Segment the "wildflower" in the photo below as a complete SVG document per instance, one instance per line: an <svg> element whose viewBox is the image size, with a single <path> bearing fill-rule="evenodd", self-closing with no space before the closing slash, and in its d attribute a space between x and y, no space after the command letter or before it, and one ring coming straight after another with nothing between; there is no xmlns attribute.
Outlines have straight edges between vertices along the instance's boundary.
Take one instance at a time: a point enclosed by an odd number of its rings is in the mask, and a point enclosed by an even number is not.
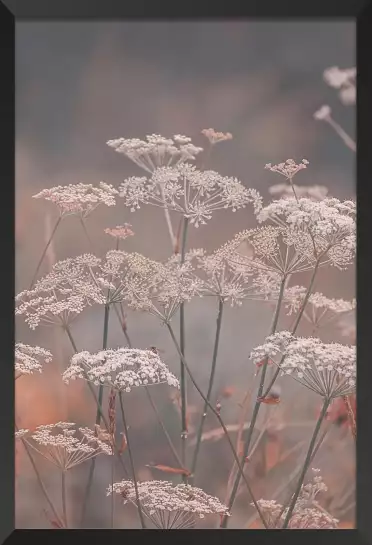
<svg viewBox="0 0 372 545"><path fill-rule="evenodd" d="M356 387L356 353L355 346L349 346L336 343L327 344L320 341L320 339L311 337L307 338L295 337L288 331L281 331L266 338L265 343L253 350L250 357L254 363L260 362L264 357L270 357L273 362L280 367L283 375L291 375L295 380L324 398L331 399L352 393Z"/></svg>
<svg viewBox="0 0 372 545"><path fill-rule="evenodd" d="M91 184L85 184L79 183L75 185L71 184L64 186L58 186L43 190L37 194L32 198L42 198L53 203L57 206L62 217L75 214L85 218L100 205L113 206L116 204L115 197L119 192L112 186L104 182L100 182L99 187L95 187Z"/></svg>
<svg viewBox="0 0 372 545"><path fill-rule="evenodd" d="M35 329L40 323L44 325L60 325L64 327L73 321L86 307L96 303L101 304L105 303L105 299L100 288L95 280L93 271L97 268L101 260L90 254L83 255L57 262L50 273L38 280L33 289L23 291L16 296L16 307L15 314L25 316L25 320L31 329Z"/></svg>
<svg viewBox="0 0 372 545"><path fill-rule="evenodd" d="M112 455L113 453L110 446L96 437L93 431L88 428L75 428L75 423L63 422L58 423L38 426L34 432L30 432L22 435L27 443L42 456L63 471L66 471L100 454Z"/></svg>
<svg viewBox="0 0 372 545"><path fill-rule="evenodd" d="M155 134L146 136L147 142L136 138L130 139L120 138L107 141L107 145L111 147L117 152L125 155L143 169L151 174L157 168L163 166L167 167L172 165L175 166L194 159L204 149L194 146L191 142L191 138L181 135L176 135L172 138L165 138L160 135Z"/></svg>
<svg viewBox="0 0 372 545"><path fill-rule="evenodd" d="M21 343L15 343L15 363L16 379L23 375L30 374L36 371L42 372L43 363L49 363L52 359L52 353L46 349L36 346L32 346Z"/></svg>
<svg viewBox="0 0 372 545"><path fill-rule="evenodd" d="M353 311L356 307L356 300L348 301L341 299L336 299L328 298L321 293L317 292L310 295L307 306L304 312L304 316L313 327L317 328L337 319L342 315ZM305 296L306 290L304 287L296 286L297 294L288 293L286 298L289 302L290 308L289 314L297 311L300 307Z"/></svg>
<svg viewBox="0 0 372 545"><path fill-rule="evenodd" d="M204 136L208 139L211 145L213 145L219 142L230 140L232 139L232 134L228 132L227 133L217 132L212 128L208 128L210 129L204 129L201 131Z"/></svg>
<svg viewBox="0 0 372 545"><path fill-rule="evenodd" d="M322 265L329 264L341 269L345 268L353 261L356 247L356 224L355 220L356 210L355 201L340 201L334 198L327 198L319 202L306 198L292 198L274 201L259 211L257 215L258 222L270 221L280 227L287 228L285 234L288 244L294 245L297 251L310 260L318 260Z"/></svg>
<svg viewBox="0 0 372 545"><path fill-rule="evenodd" d="M302 161L298 164L292 159L288 159L284 162L280 163L276 165L269 163L265 165L265 169L275 172L283 176L290 181L292 181L293 177L301 170L306 168L309 163L306 159L302 159Z"/></svg>
<svg viewBox="0 0 372 545"><path fill-rule="evenodd" d="M340 90L339 94L342 102L347 105L350 104L355 104L356 96L356 69L355 67L348 69L340 70L336 65L325 70L323 75L326 82L330 86Z"/></svg>
<svg viewBox="0 0 372 545"><path fill-rule="evenodd" d="M186 218L190 219L190 223L197 227L211 219L213 211L220 209L226 209L231 208L233 212L244 207L251 202L257 210L260 206L261 198L255 189L246 189L236 178L224 177L213 171L201 171L189 164L181 164L176 167L160 167L155 170L150 178L142 177L131 177L124 181L119 188L120 195L124 200L125 205L133 211L140 208L141 203L154 205L180 213Z"/></svg>
<svg viewBox="0 0 372 545"><path fill-rule="evenodd" d="M150 350L133 349L125 348L119 348L115 350L111 349L101 351L95 354L84 351L76 354L72 357L70 366L63 374L63 379L66 383L77 378L82 378L94 383L96 385L105 385L120 391L130 392L133 387L164 383L177 388L179 387L178 381L165 364L161 360L157 354Z"/></svg>
<svg viewBox="0 0 372 545"><path fill-rule="evenodd" d="M134 232L131 229L131 224L126 223L122 226L117 226L114 228L107 228L103 231L107 234L117 239L121 239L124 240L130 236L134 236Z"/></svg>
<svg viewBox="0 0 372 545"><path fill-rule="evenodd" d="M328 120L330 117L331 112L331 108L327 105L324 105L320 107L313 115L316 120Z"/></svg>
<svg viewBox="0 0 372 545"><path fill-rule="evenodd" d="M217 498L209 495L199 488L184 484L174 486L170 481L152 481L138 482L138 490L141 507L144 513L153 523L158 529L170 529L193 528L196 522L196 517L202 518L210 514L229 515L227 507L220 502ZM120 494L125 505L128 501L136 503L136 496L133 481L121 481L110 486L107 491L107 496L113 493Z"/></svg>
<svg viewBox="0 0 372 545"><path fill-rule="evenodd" d="M320 201L326 197L328 193L328 188L324 186L319 185L309 186L299 186L293 183L291 187L284 183L282 184L276 184L268 188L271 195L279 195L283 198L292 198L295 192L297 198L304 197L315 200Z"/></svg>

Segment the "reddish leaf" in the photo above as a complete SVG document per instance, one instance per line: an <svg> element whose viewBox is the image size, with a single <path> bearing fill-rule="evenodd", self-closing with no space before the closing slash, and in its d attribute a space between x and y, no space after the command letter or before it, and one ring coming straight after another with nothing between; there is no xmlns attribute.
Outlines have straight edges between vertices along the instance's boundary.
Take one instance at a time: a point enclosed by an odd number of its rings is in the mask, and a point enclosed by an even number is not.
<svg viewBox="0 0 372 545"><path fill-rule="evenodd" d="M258 400L259 401L262 403L272 405L280 403L280 397L278 396L268 396L266 397L259 397Z"/></svg>

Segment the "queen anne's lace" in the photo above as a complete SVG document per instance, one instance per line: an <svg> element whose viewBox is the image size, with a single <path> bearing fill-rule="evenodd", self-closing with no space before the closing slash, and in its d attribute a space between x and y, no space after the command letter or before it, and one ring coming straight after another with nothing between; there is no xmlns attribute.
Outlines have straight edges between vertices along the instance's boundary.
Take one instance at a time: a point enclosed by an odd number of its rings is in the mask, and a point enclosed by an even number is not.
<svg viewBox="0 0 372 545"><path fill-rule="evenodd" d="M71 380L82 378L90 381L97 385L105 385L120 391L130 392L133 387L143 386L147 386L155 384L166 383L171 386L179 388L179 383L175 376L171 373L165 363L163 363L158 355L150 350L120 348L115 350L111 349L101 351L95 354L84 351L76 354L72 357L70 366L63 374L63 380L67 383Z"/></svg>
<svg viewBox="0 0 372 545"><path fill-rule="evenodd" d="M112 455L113 451L109 445L98 438L91 429L83 427L77 428L74 423L66 422L59 422L54 424L38 426L34 432L30 432L27 430L20 430L18 436L23 438L32 448L63 471L66 471L77 465L86 461L100 454Z"/></svg>
<svg viewBox="0 0 372 545"><path fill-rule="evenodd" d="M131 228L131 224L126 223L122 226L117 226L114 228L106 228L104 232L109 235L117 239L121 239L123 240L129 237L134 235L134 233Z"/></svg>
<svg viewBox="0 0 372 545"><path fill-rule="evenodd" d="M100 205L113 206L116 204L115 197L119 192L112 186L104 182L100 182L99 187L96 187L91 184L87 184L79 183L74 185L58 186L43 190L32 197L37 198L42 198L56 204L62 217L69 215L77 214L85 218L95 209Z"/></svg>
<svg viewBox="0 0 372 545"><path fill-rule="evenodd" d="M282 375L290 375L300 383L321 396L330 399L349 394L355 390L356 384L356 351L355 346L349 346L336 343L322 343L319 338L312 338L294 337L289 331L282 331L268 337L263 345L256 347L252 352L250 357L255 364L261 361L266 357L270 357L271 361L278 365L282 371Z"/></svg>
<svg viewBox="0 0 372 545"><path fill-rule="evenodd" d="M46 349L36 346L32 346L21 343L15 343L15 364L16 378L27 374L31 374L35 372L42 372L43 367L43 363L49 363L52 359L52 353Z"/></svg>
<svg viewBox="0 0 372 545"><path fill-rule="evenodd" d="M166 481L152 481L138 482L138 490L141 507L146 515L149 517L157 528L166 529L189 528L194 526L195 522L195 517L203 518L210 514L229 515L228 508L224 505L215 497L209 495L199 488L194 487L190 485L180 484L175 486L171 483ZM136 502L136 496L133 481L123 481L114 484L108 488L107 495L114 493L120 494L125 504L129 501Z"/></svg>
<svg viewBox="0 0 372 545"><path fill-rule="evenodd" d="M201 131L204 136L208 139L211 145L214 145L219 142L230 140L232 139L232 134L228 132L226 133L218 132L213 129L214 128L210 128L208 129L204 129Z"/></svg>
<svg viewBox="0 0 372 545"><path fill-rule="evenodd" d="M309 163L305 158L298 164L292 159L287 159L286 161L275 165L269 163L265 165L265 168L271 171L279 174L283 176L290 181L292 181L293 177L301 170L306 168Z"/></svg>

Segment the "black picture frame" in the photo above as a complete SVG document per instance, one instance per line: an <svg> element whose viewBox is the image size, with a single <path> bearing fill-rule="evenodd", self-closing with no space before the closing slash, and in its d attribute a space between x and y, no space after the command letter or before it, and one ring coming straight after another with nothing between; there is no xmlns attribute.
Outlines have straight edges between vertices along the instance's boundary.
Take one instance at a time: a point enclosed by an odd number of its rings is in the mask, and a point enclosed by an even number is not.
<svg viewBox="0 0 372 545"><path fill-rule="evenodd" d="M1 181L3 210L0 215L3 257L2 277L4 285L1 308L1 354L2 386L0 418L1 439L0 456L1 484L0 543L15 544L29 543L33 540L40 544L73 541L98 545L154 539L154 535L164 542L186 543L194 539L215 544L224 542L266 544L280 542L287 545L318 542L341 545L372 544L372 471L371 423L372 417L372 363L368 343L372 333L371 290L369 285L372 275L370 255L370 190L372 183L369 163L371 123L371 68L372 2L365 0L312 1L308 3L291 0L283 3L276 0L218 3L179 3L109 0L64 0L58 3L47 0L0 0L0 64L2 77L0 87ZM358 212L357 293L358 308L357 317L358 388L357 493L357 530L334 530L304 531L274 530L267 532L252 529L248 534L243 530L216 531L212 530L187 532L178 530L175 535L168 532L148 535L152 530L139 531L79 530L14 530L14 366L13 361L14 339L14 194L15 172L14 159L15 143L15 25L18 20L101 19L228 18L228 17L275 18L343 18L354 19L357 24L357 193Z"/></svg>

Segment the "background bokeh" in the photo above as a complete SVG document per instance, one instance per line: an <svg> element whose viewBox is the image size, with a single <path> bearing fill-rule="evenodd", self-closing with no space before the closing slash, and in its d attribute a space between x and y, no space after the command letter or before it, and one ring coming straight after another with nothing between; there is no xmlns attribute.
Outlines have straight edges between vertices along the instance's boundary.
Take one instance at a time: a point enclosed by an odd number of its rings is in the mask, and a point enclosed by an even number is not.
<svg viewBox="0 0 372 545"><path fill-rule="evenodd" d="M355 65L355 26L353 22L241 21L216 22L17 22L16 37L16 291L27 288L58 213L51 204L31 198L42 188L78 182L97 184L101 179L116 186L128 175L142 175L138 167L106 145L107 140L123 136L141 138L153 133L169 136L179 133L192 137L195 145L205 145L201 130L209 127L234 134L231 141L216 145L209 166L222 174L238 177L246 186L258 189L266 202L269 198L268 187L283 180L263 167L267 163L306 158L311 164L297 176L296 183L326 185L331 195L343 199L355 197L354 156L327 124L313 120L313 114L324 102L331 105L336 120L354 136L355 110L342 105L335 91L323 82L322 71L333 64L345 69ZM72 350L61 332L40 328L33 333L21 320L17 321L17 340L50 348L55 353L55 363L40 376L17 380L17 417L22 428L66 419L92 426L95 410L83 384L63 387L59 373L67 364ZM254 371L248 359L249 351L263 340L269 326L272 309L267 304L247 302L241 309L227 310L223 325L214 400L227 385L232 388L233 396L223 400L222 413L227 423L236 423L242 396L251 383ZM160 210L145 206L133 215L121 204L114 208L99 208L88 220L89 231L98 256L112 247L112 239L104 233L104 228L130 222L136 235L125 242L125 249L139 251L154 259L165 259L170 251L164 219ZM127 395L127 406L140 478L170 478L146 467L146 463L175 465L143 391ZM201 300L187 306L187 356L201 386L207 387L216 315L216 302ZM332 492L340 502L343 494L353 494L354 450L348 433L335 427L333 438L318 455L317 465L334 488ZM278 420L300 424L282 430L280 439L289 449L307 438L319 401L288 381L282 385L282 404L276 410ZM190 230L188 246L211 250L230 239L237 231L256 225L250 207L237 212L219 211L206 226ZM51 527L43 510L45 506L27 460L21 453L17 481L17 528ZM223 499L232 459L224 439L203 444L196 484ZM140 348L157 345L170 368L178 374L178 358L166 332L154 318L128 312L128 327L133 345ZM62 222L41 271L46 273L53 261L88 251L87 241L76 217ZM103 308L92 308L75 321L74 332L79 349L98 350L101 346ZM110 465L99 458L89 521L91 527L108 527L109 504L105 504L105 489L110 481ZM315 288L330 297L354 298L354 270L343 272L328 270L320 272ZM256 469L252 469L257 497L268 498L286 478L294 462L283 464L268 478L261 466L265 451L258 449ZM180 442L177 412L167 389L160 387L153 395L176 444ZM72 470L69 486L71 512L78 511L88 466ZM253 513L243 490L230 527L242 527ZM137 526L136 514L117 505L117 527ZM125 343L115 316L110 321L109 346L116 347ZM57 502L59 498L58 483L52 469L42 463L42 471ZM191 430L198 421L199 398L190 390ZM340 339L338 329L323 331L323 339ZM205 429L216 427L215 419L209 418ZM339 518L353 520L351 509ZM309 277L305 275L294 283L305 283ZM282 328L290 323L284 316ZM342 448L343 456L333 455Z"/></svg>

